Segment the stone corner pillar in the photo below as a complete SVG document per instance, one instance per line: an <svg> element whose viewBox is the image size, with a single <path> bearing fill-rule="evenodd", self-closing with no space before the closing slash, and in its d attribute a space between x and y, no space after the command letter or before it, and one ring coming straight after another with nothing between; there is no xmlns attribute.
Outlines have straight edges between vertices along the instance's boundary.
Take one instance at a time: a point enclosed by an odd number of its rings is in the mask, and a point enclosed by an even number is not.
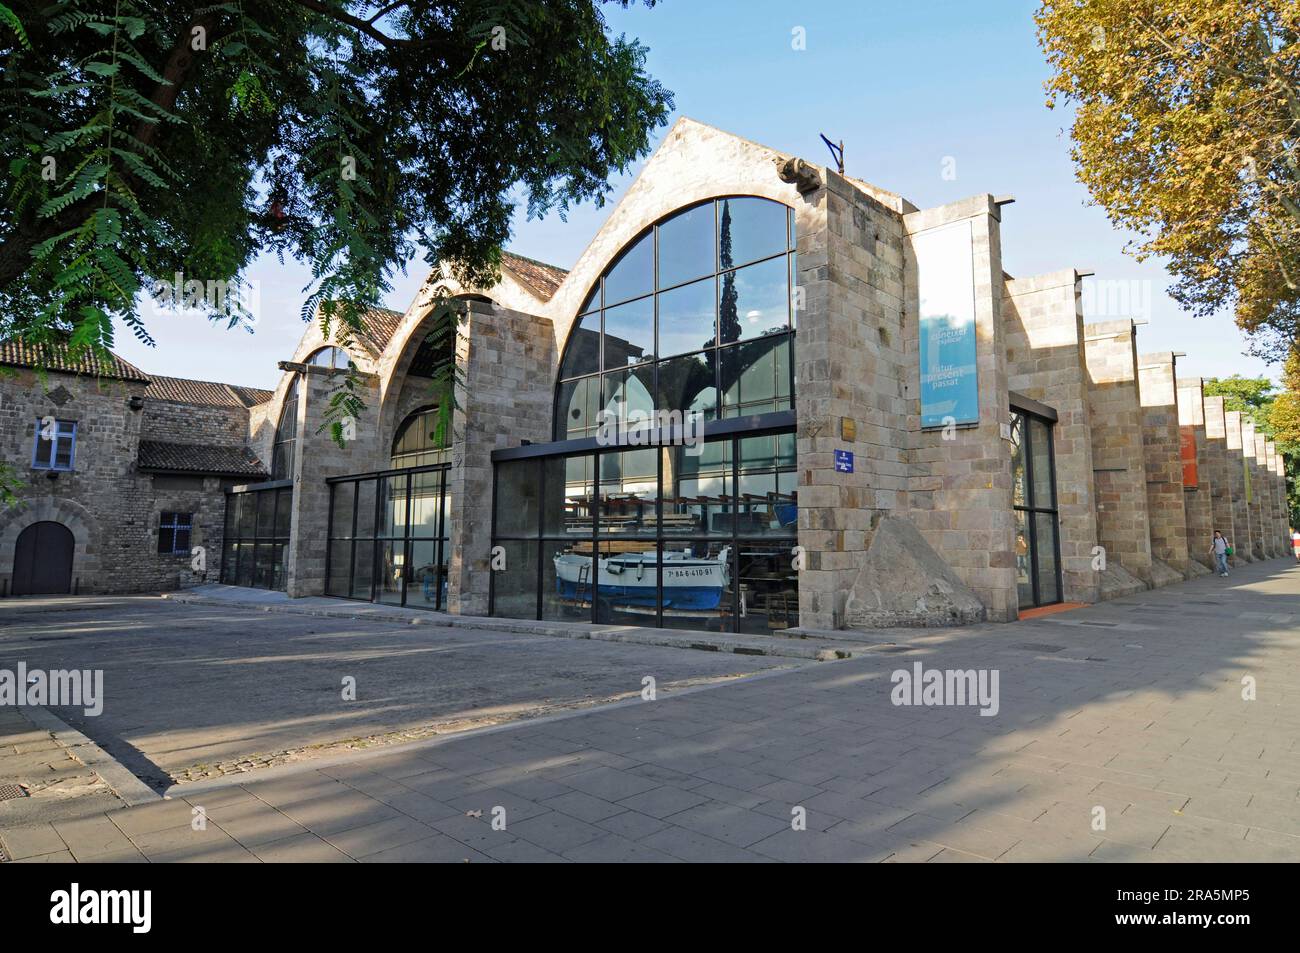
<svg viewBox="0 0 1300 953"><path fill-rule="evenodd" d="M1149 533L1152 557L1165 563L1185 577L1188 570L1188 545L1181 454L1175 365L1176 357L1171 351L1140 355L1138 370L1140 400L1142 411L1142 447L1145 470Z"/></svg>

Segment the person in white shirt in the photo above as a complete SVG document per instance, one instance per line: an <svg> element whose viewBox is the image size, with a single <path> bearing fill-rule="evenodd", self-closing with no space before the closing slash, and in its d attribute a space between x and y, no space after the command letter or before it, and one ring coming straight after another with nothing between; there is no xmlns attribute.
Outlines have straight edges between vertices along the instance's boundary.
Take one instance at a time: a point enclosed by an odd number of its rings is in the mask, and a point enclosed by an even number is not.
<svg viewBox="0 0 1300 953"><path fill-rule="evenodd" d="M1219 575L1223 577L1228 577L1227 554L1229 543L1220 531L1216 530L1213 538L1211 551L1215 559Z"/></svg>

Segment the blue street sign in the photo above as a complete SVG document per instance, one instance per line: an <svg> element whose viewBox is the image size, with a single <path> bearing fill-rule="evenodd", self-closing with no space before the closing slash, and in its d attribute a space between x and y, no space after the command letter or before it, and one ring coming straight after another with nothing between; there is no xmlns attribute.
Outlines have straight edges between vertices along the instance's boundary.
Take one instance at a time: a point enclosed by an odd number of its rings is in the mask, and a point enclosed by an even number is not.
<svg viewBox="0 0 1300 953"><path fill-rule="evenodd" d="M854 473L854 454L850 451L836 449L834 452L834 467L837 472L846 473Z"/></svg>

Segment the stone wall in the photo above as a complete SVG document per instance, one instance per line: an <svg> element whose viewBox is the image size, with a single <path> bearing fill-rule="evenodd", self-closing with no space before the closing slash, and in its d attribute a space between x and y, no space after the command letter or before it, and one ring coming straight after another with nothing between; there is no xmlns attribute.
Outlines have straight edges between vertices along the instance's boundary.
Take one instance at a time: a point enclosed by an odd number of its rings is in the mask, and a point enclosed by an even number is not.
<svg viewBox="0 0 1300 953"><path fill-rule="evenodd" d="M1252 523L1252 514L1246 500L1246 482L1242 438L1242 414L1238 411L1225 411L1225 420L1227 468L1232 489L1233 523L1234 536L1230 537L1234 550L1234 559L1249 562L1255 562L1253 536L1257 529Z"/></svg>
<svg viewBox="0 0 1300 953"><path fill-rule="evenodd" d="M1178 377L1178 406L1180 437L1193 443L1196 463L1196 481L1194 486L1184 485L1183 492L1188 554L1192 561L1208 570L1213 568L1213 557L1209 551L1215 525L1213 500L1214 488L1211 477L1210 450L1208 445L1203 381L1201 377L1188 378Z"/></svg>
<svg viewBox="0 0 1300 953"><path fill-rule="evenodd" d="M1094 546L1098 545L1093 493L1093 468L1087 374L1084 359L1080 276L1072 269L1029 278L1007 279L1004 286L1003 311L1007 346L1007 372L1009 389L1057 410L1058 420L1053 428L1064 601L1095 602L1098 597L1098 575L1092 567Z"/></svg>
<svg viewBox="0 0 1300 953"><path fill-rule="evenodd" d="M907 505L907 433L900 426L907 412L903 317L903 254L901 217L833 172L826 171L826 185L796 207L799 273L797 281L805 296L795 349L799 477L799 540L807 555L806 567L800 574L800 616L803 627L826 629L845 627L861 608L873 612L881 604L868 579L857 589L874 528L883 513L904 511ZM854 452L854 473L837 472L833 464L836 448Z"/></svg>
<svg viewBox="0 0 1300 953"><path fill-rule="evenodd" d="M193 445L242 446L247 443L249 431L249 411L243 407L202 405L146 398L143 411L140 435L142 439Z"/></svg>
<svg viewBox="0 0 1300 953"><path fill-rule="evenodd" d="M1186 577L1188 570L1187 526L1184 507L1175 363L1172 351L1140 355L1138 367L1139 391L1142 414L1142 450L1145 467L1148 522L1154 584L1161 585Z"/></svg>
<svg viewBox="0 0 1300 953"><path fill-rule="evenodd" d="M519 446L521 441L546 442L552 434L553 394L551 368L555 365L554 334L549 319L479 302L470 302L468 314L457 340L456 359L462 375L454 415L452 465L447 478L450 507L448 604L450 612L467 615L487 615L489 598L493 475L491 451Z"/></svg>
<svg viewBox="0 0 1300 953"><path fill-rule="evenodd" d="M145 384L50 372L43 381L32 370L18 369L0 376L0 458L12 468L20 482L17 505L0 513L0 595L12 591L15 549L19 533L37 521L58 521L74 533L73 588L80 593L145 592L173 589L219 579L224 505L220 481L197 478L163 479L136 471L138 445L146 411L131 409L132 398L142 399ZM78 423L73 471L56 472L32 467L38 420L48 415ZM160 514L167 511L191 513L194 524L191 546L204 546L204 571L193 571L191 554L161 554L157 552Z"/></svg>
<svg viewBox="0 0 1300 953"><path fill-rule="evenodd" d="M1234 499L1231 460L1227 445L1227 430L1223 396L1204 397L1203 406L1206 428L1206 443L1209 481L1212 493L1212 529L1222 532L1229 541L1235 538Z"/></svg>
<svg viewBox="0 0 1300 953"><path fill-rule="evenodd" d="M329 428L325 424L330 397L343 373L310 365L300 374L297 429L298 437L293 466L293 500L291 514L291 542L286 562L286 592L292 597L320 595L324 593L326 581L330 489L326 481L329 477L387 468L386 446L382 445L378 417L379 397L377 383L372 376L364 376L361 397L367 408L356 421L356 439L347 441L342 447L335 443Z"/></svg>
<svg viewBox="0 0 1300 953"><path fill-rule="evenodd" d="M912 517L925 538L985 606L989 620L1008 621L1018 617L1015 560L1015 523L1012 508L1011 456L1004 435L1008 423L1007 346L1002 310L1004 282L1001 260L999 208L991 195L979 195L962 201L905 215L903 220L907 238L906 307L908 395L908 430L915 435ZM911 241L926 230L968 222L972 240L979 402L978 426L921 430L920 413L918 288Z"/></svg>
<svg viewBox="0 0 1300 953"><path fill-rule="evenodd" d="M1133 321L1126 319L1084 325L1084 351L1089 380L1089 402L1098 538L1106 553L1107 568L1100 581L1102 598L1133 591L1133 577L1148 587L1152 584L1152 559L1148 521L1142 414L1137 385L1137 358Z"/></svg>
<svg viewBox="0 0 1300 953"><path fill-rule="evenodd" d="M1251 554L1257 559L1265 559L1264 537L1268 535L1264 527L1264 498L1260 492L1261 488L1260 471L1255 462L1255 417L1242 413L1242 453L1249 476L1251 491L1247 494L1247 507L1251 516Z"/></svg>

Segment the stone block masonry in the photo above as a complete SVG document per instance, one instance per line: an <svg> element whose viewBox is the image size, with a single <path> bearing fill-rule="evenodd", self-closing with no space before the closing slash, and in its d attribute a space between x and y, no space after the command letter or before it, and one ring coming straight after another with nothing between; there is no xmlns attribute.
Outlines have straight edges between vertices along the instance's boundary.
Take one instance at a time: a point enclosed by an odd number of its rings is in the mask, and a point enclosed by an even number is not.
<svg viewBox="0 0 1300 953"><path fill-rule="evenodd" d="M1139 356L1138 375L1142 425L1142 451L1145 470L1148 521L1154 574L1169 566L1181 579L1188 573L1188 543L1180 451L1179 415L1175 369L1175 356L1171 351Z"/></svg>
<svg viewBox="0 0 1300 953"><path fill-rule="evenodd" d="M1246 562L1255 562L1253 536L1259 527L1252 525L1252 514L1247 502L1247 466L1243 453L1243 435L1242 414L1238 411L1224 411L1226 437L1227 467L1232 490L1231 494L1234 536L1229 537L1234 549L1234 558Z"/></svg>
<svg viewBox="0 0 1300 953"><path fill-rule="evenodd" d="M1089 401L1094 480L1099 544L1106 550L1108 564L1116 564L1149 586L1153 583L1151 540L1148 521L1143 416L1138 390L1135 328L1131 319L1085 324L1084 351L1089 381ZM1102 578L1103 589L1109 580Z"/></svg>
<svg viewBox="0 0 1300 953"><path fill-rule="evenodd" d="M1234 503L1227 445L1227 433L1224 400L1222 396L1206 397L1202 400L1206 427L1206 443L1208 467L1208 477L1211 489L1213 529L1221 531L1228 539L1233 539L1234 527Z"/></svg>
<svg viewBox="0 0 1300 953"><path fill-rule="evenodd" d="M970 227L972 244L979 397L979 425L947 432L943 429L920 430L919 410L919 301L914 254L908 241L906 313L908 387L908 430L915 435L912 517L925 538L986 607L989 620L1009 621L1018 615L1011 457L1002 434L1008 419L1007 347L1002 309L1004 282L1001 259L1000 210L992 195L979 195L962 201L905 215L903 220L908 240L930 229L948 226Z"/></svg>
<svg viewBox="0 0 1300 953"><path fill-rule="evenodd" d="M1211 451L1207 435L1206 410L1202 377L1187 378L1179 377L1177 382L1180 438L1185 446L1189 445L1195 464L1195 477L1190 486L1186 480L1183 486L1183 497L1186 525L1188 555L1191 561L1208 569L1213 569L1213 557L1209 549L1215 527L1214 506L1215 478L1212 474Z"/></svg>
<svg viewBox="0 0 1300 953"><path fill-rule="evenodd" d="M1095 502L1093 496L1093 466L1088 379L1083 350L1083 327L1080 275L1071 269L1028 278L1006 279L1004 284L1003 313L1007 347L1007 378L1010 391L1049 406L1057 411L1058 419L1052 430L1056 464L1056 489L1060 531L1063 601L1092 603L1099 599L1099 575L1092 567L1097 537Z"/></svg>

